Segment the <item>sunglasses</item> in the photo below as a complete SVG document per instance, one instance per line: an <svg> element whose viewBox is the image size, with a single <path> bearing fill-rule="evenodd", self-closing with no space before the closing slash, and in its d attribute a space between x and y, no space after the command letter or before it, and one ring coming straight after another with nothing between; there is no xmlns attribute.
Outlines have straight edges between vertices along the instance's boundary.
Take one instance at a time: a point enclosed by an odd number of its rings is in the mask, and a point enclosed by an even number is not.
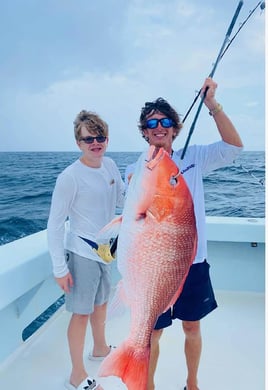
<svg viewBox="0 0 268 390"><path fill-rule="evenodd" d="M173 126L174 124L173 120L169 118L163 118L159 119L155 118L153 118L146 121L146 127L149 129L154 129L158 127L159 121L163 128L169 128Z"/></svg>
<svg viewBox="0 0 268 390"><path fill-rule="evenodd" d="M107 137L103 136L95 136L97 137L87 136L89 137L80 138L79 141L82 141L86 143L87 144L92 144L94 141L95 140L99 143L104 143L106 141Z"/></svg>

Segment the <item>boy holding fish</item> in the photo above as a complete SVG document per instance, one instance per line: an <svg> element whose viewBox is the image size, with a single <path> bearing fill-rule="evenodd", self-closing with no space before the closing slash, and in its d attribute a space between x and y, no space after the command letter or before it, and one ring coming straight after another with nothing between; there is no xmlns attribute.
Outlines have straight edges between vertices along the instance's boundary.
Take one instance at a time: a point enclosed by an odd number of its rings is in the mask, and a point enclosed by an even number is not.
<svg viewBox="0 0 268 390"><path fill-rule="evenodd" d="M141 111L139 129L144 139L151 145L165 149L179 168L190 190L194 205L198 242L196 255L187 277L181 294L173 307L159 317L151 337L151 345L149 371L147 390L155 390L154 377L159 355L159 342L163 329L171 325L175 318L182 320L182 325L185 336L185 354L188 373L184 390L199 390L197 377L202 345L200 326L200 320L216 308L217 306L209 274L209 265L207 261L207 245L205 227L205 213L204 192L202 178L203 174L232 163L242 150L243 145L239 135L231 121L224 112L222 106L215 100L215 93L218 83L207 77L202 88L201 95L206 91L204 102L218 130L221 140L209 145L197 145L189 146L184 159L181 159L183 150L173 151L172 144L182 127L179 116L165 99L159 98L153 102L147 102ZM129 179L132 175L134 168L133 164L126 169L126 178Z"/></svg>

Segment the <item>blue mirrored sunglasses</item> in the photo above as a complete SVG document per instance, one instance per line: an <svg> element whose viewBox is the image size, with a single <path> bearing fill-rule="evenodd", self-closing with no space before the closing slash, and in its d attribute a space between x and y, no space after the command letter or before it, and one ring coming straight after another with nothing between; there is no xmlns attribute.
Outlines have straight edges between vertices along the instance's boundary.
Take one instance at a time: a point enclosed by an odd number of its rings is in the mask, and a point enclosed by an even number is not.
<svg viewBox="0 0 268 390"><path fill-rule="evenodd" d="M80 138L79 141L82 141L86 143L87 144L92 144L94 141L95 140L99 143L104 143L106 141L107 137L103 136L95 136L97 137L87 136L89 137Z"/></svg>
<svg viewBox="0 0 268 390"><path fill-rule="evenodd" d="M154 129L158 127L159 121L163 128L169 128L173 126L174 124L173 120L169 118L163 118L159 119L155 118L153 118L146 121L146 127L149 129Z"/></svg>

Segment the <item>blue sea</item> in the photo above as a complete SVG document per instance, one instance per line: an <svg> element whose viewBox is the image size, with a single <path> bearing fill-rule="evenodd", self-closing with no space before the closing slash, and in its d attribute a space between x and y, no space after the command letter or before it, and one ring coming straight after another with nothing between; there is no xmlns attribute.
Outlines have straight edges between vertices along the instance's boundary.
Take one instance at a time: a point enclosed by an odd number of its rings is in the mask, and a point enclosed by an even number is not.
<svg viewBox="0 0 268 390"><path fill-rule="evenodd" d="M79 157L79 152L0 152L0 159L0 245L7 243L42 230L46 228L52 193L58 174L67 166ZM207 175L204 179L206 211L207 215L213 216L264 217L265 211L265 188L264 184L265 172L265 152L243 152L239 158L230 166L215 171ZM140 153L132 152L111 152L106 154L115 160L123 177L126 166L137 160Z"/></svg>
<svg viewBox="0 0 268 390"><path fill-rule="evenodd" d="M79 152L0 152L0 159L0 246L46 228L52 193L58 174L67 166L79 157ZM207 215L247 217L264 217L265 211L265 188L264 184L265 172L265 157L264 152L243 152L237 161L228 167L217 170L204 177L206 211ZM22 337L25 340L41 326L64 302L64 297L62 297L24 329ZM136 161L140 153L116 152L107 154L117 163L123 178L126 165Z"/></svg>

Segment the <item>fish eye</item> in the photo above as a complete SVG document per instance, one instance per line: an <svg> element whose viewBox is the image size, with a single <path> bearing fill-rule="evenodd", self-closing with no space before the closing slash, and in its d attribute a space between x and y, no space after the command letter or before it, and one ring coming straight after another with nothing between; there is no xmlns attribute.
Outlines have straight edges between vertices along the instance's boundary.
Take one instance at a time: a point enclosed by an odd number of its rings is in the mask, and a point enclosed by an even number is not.
<svg viewBox="0 0 268 390"><path fill-rule="evenodd" d="M170 184L173 186L177 184L177 182L178 182L176 177L175 176L171 176L170 180Z"/></svg>

